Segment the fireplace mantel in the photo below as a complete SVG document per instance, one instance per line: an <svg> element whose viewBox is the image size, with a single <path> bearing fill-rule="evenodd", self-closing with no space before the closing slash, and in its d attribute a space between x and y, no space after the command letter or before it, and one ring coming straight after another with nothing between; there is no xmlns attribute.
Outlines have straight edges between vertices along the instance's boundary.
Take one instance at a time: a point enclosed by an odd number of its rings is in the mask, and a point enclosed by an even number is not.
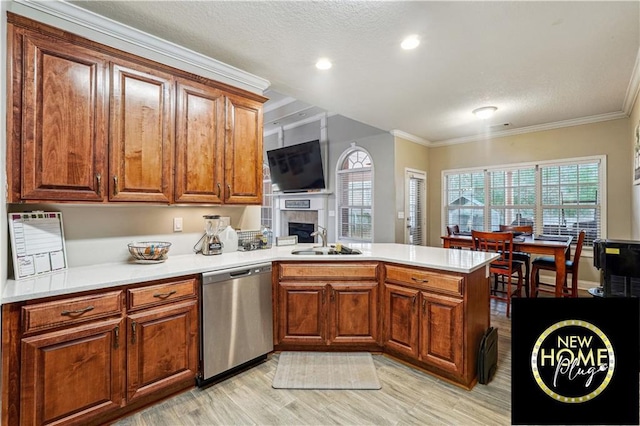
<svg viewBox="0 0 640 426"><path fill-rule="evenodd" d="M297 215L296 221L302 221L326 228L327 226L328 199L331 192L323 192L286 193L274 194L274 236L287 236L289 218L293 215ZM304 221L300 219L300 215L307 217ZM308 216L303 212L309 212Z"/></svg>

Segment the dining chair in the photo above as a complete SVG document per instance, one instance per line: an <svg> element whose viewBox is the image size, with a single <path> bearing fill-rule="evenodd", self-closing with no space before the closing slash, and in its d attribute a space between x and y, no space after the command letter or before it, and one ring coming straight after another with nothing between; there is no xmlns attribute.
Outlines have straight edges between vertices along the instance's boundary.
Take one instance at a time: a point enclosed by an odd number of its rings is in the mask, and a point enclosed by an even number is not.
<svg viewBox="0 0 640 426"><path fill-rule="evenodd" d="M513 256L507 255L512 252L513 244L513 232L490 232L476 231L472 230L472 238L474 250L478 251L493 252L500 254L499 258L490 263L489 268L489 273L506 278L506 291L500 291L495 288L491 291L491 299L506 301L506 316L510 318L510 307L512 295L516 293L520 297L523 284L523 279L522 272L523 262L514 260ZM513 274L517 274L517 285L515 291L512 291Z"/></svg>
<svg viewBox="0 0 640 426"><path fill-rule="evenodd" d="M524 277L525 283L525 293L528 298L529 294L530 270L531 255L529 253L516 251L513 254L515 260L523 262L525 267ZM499 230L502 232L519 232L532 235L533 233L533 225L499 225Z"/></svg>
<svg viewBox="0 0 640 426"><path fill-rule="evenodd" d="M564 285L562 291L562 295L566 297L578 297L578 287L577 283L578 279L578 270L581 253L586 233L585 230L581 230L578 239L573 260L565 260L566 270L564 280ZM532 297L537 297L538 292L555 293L555 283L551 285L539 282L539 271L542 270L556 271L555 258L552 256L541 256L532 261L531 286ZM569 272L572 276L570 289L569 289L567 279Z"/></svg>
<svg viewBox="0 0 640 426"><path fill-rule="evenodd" d="M457 225L449 225L445 228L447 228L447 236L450 236L458 234L460 232L459 225L455 224ZM456 249L461 249L461 247L457 246L452 246L449 248Z"/></svg>

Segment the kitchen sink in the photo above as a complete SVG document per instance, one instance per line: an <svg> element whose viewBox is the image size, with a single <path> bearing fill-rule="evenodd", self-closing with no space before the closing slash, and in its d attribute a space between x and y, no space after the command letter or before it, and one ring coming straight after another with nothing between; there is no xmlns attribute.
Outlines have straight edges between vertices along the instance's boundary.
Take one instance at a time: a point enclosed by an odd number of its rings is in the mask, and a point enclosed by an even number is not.
<svg viewBox="0 0 640 426"><path fill-rule="evenodd" d="M339 251L334 247L318 247L308 248L294 249L292 252L293 255L348 255L361 254L360 250L354 249L350 249L344 246L343 245Z"/></svg>

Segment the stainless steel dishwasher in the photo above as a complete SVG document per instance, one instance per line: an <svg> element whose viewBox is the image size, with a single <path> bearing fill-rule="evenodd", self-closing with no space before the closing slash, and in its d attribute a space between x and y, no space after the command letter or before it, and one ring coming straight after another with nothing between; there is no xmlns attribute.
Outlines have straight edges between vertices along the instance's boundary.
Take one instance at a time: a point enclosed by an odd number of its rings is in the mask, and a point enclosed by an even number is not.
<svg viewBox="0 0 640 426"><path fill-rule="evenodd" d="M201 372L197 380L198 386L203 386L220 380L253 364L266 359L267 354L273 351L273 323L272 310L271 263L263 263L254 265L203 274L201 305Z"/></svg>

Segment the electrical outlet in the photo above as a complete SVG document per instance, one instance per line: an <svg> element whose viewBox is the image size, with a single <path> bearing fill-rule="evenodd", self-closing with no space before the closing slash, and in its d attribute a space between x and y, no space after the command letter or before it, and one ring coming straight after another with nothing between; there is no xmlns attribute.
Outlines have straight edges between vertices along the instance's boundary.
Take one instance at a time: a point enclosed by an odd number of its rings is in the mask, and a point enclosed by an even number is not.
<svg viewBox="0 0 640 426"><path fill-rule="evenodd" d="M173 231L176 232L182 232L183 228L183 218L181 217L177 217L173 219Z"/></svg>

